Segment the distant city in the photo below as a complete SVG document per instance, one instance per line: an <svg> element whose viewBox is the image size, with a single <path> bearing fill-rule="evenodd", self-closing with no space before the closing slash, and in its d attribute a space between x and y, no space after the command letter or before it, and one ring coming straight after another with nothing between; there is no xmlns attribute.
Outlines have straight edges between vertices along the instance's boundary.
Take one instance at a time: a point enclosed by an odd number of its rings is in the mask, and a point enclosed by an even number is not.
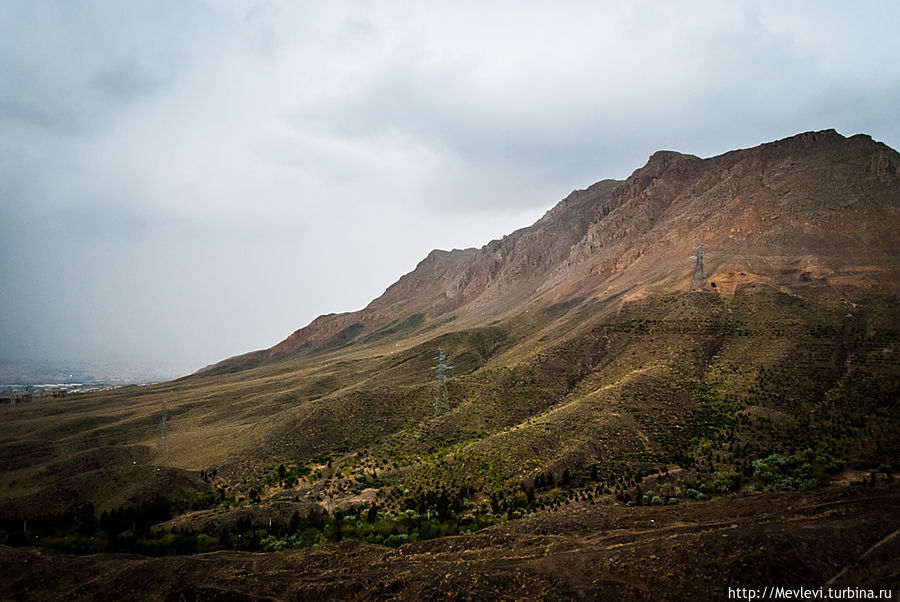
<svg viewBox="0 0 900 602"><path fill-rule="evenodd" d="M11 360L0 360L0 398L24 401L23 395L33 398L59 397L69 393L90 392L134 384L147 384L169 380L187 374L171 366L137 366L114 362L59 362Z"/></svg>

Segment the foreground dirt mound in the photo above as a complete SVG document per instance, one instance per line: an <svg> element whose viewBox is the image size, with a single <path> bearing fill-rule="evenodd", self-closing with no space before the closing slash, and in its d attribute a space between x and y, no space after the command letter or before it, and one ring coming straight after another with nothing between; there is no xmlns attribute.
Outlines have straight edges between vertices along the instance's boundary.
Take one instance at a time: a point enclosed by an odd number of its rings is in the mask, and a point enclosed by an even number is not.
<svg viewBox="0 0 900 602"><path fill-rule="evenodd" d="M894 486L877 488L839 487L807 493L773 493L681 505L631 508L623 506L576 504L470 535L422 542L393 549L350 542L289 552L262 554L223 552L203 555L157 558L117 555L77 556L53 554L35 549L0 548L0 595L3 599L252 600L401 599L628 599L677 600L692 599L726 599L728 587L849 585L896 585L900 580L897 534L900 523L900 489Z"/></svg>

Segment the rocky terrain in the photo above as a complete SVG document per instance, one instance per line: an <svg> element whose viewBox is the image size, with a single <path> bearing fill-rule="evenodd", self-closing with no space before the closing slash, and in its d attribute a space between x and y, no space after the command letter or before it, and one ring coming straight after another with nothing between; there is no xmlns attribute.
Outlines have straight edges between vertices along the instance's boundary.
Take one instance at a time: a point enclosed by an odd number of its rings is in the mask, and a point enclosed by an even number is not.
<svg viewBox="0 0 900 602"><path fill-rule="evenodd" d="M590 295L610 296L625 291L639 293L642 288L679 290L690 276L690 261L699 240L708 248L709 277L719 277L732 292L736 283L762 277L786 286L827 281L831 286L856 284L891 292L896 290L898 249L896 187L900 177L900 158L895 151L862 134L847 139L832 130L805 133L792 138L704 160L672 151L657 152L625 182L606 180L572 193L534 224L477 249L435 251L360 312L322 316L257 357L270 357L323 343L343 332L347 342L422 311L429 319L456 313L470 323L500 315L529 302L549 304Z"/></svg>

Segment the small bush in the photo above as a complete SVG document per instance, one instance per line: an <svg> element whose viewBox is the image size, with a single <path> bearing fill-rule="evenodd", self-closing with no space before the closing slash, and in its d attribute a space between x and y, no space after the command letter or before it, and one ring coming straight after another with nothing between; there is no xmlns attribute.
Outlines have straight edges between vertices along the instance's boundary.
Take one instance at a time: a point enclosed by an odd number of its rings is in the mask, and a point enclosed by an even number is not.
<svg viewBox="0 0 900 602"><path fill-rule="evenodd" d="M741 481L741 476L738 472L732 471L721 471L713 474L711 479L708 483L708 489L717 493L729 493L738 489Z"/></svg>
<svg viewBox="0 0 900 602"><path fill-rule="evenodd" d="M685 490L685 494L688 498L699 501L708 499L707 495L697 490L698 489L689 488Z"/></svg>

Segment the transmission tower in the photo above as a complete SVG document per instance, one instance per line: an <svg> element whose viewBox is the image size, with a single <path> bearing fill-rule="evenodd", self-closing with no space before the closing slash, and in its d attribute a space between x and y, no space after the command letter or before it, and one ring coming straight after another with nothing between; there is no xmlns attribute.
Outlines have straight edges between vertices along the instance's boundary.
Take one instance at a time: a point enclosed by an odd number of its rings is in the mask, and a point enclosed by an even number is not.
<svg viewBox="0 0 900 602"><path fill-rule="evenodd" d="M437 387L434 402L434 415L437 416L449 410L449 402L446 384L447 377L446 371L454 367L446 365L446 356L442 348L439 352L439 356L433 359L438 360L438 364L430 369L437 371L436 372Z"/></svg>
<svg viewBox="0 0 900 602"><path fill-rule="evenodd" d="M168 461L168 454L169 450L167 436L167 404L165 401L162 403L161 418L160 437L158 446L157 465L166 465Z"/></svg>
<svg viewBox="0 0 900 602"><path fill-rule="evenodd" d="M691 290L703 289L707 282L704 270L704 250L702 242L699 240L695 257L695 266L691 284Z"/></svg>

